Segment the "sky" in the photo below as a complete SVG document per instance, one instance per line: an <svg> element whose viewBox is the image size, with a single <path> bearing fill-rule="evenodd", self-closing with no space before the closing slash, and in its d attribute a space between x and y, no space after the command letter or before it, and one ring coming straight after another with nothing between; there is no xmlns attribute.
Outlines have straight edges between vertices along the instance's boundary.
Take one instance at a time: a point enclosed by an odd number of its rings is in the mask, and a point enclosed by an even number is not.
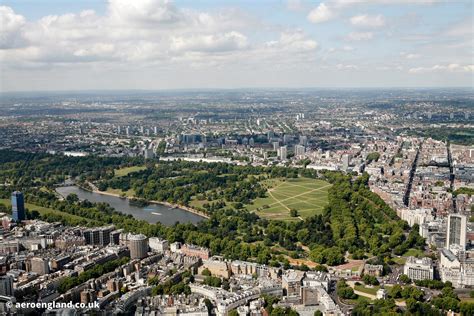
<svg viewBox="0 0 474 316"><path fill-rule="evenodd" d="M285 1L255 0L232 1L224 0L107 0L0 0L0 92L15 91L38 91L132 89L157 90L176 89L253 88L440 87L474 87L474 8L471 0L336 0L314 1L292 0Z"/></svg>

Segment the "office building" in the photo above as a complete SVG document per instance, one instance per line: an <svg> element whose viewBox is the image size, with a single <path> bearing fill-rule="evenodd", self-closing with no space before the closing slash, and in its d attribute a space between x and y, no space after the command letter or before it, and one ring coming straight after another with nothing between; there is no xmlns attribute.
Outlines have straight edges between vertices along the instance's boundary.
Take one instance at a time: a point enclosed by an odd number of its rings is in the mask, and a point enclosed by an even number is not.
<svg viewBox="0 0 474 316"><path fill-rule="evenodd" d="M155 155L154 150L153 148L145 148L143 151L143 155L145 159L150 159L154 158Z"/></svg>
<svg viewBox="0 0 474 316"><path fill-rule="evenodd" d="M304 272L295 270L287 270L285 274L282 277L282 287L285 291L287 296L290 297L299 297L300 295L300 288L301 290L302 281L305 275Z"/></svg>
<svg viewBox="0 0 474 316"><path fill-rule="evenodd" d="M305 146L299 145L295 145L295 156L299 157L303 157L305 154Z"/></svg>
<svg viewBox="0 0 474 316"><path fill-rule="evenodd" d="M151 237L149 240L149 246L152 251L157 251L155 252L163 253L168 250L169 250L169 242L166 240L161 239L156 237Z"/></svg>
<svg viewBox="0 0 474 316"><path fill-rule="evenodd" d="M446 282L448 281L452 283L453 287L457 288L474 287L474 254L471 252L467 252L463 250L458 250L457 254L455 254L449 249L440 249L440 255L439 272L441 281Z"/></svg>
<svg viewBox="0 0 474 316"><path fill-rule="evenodd" d="M49 274L49 272L50 272L48 259L46 259L38 257L34 257L30 259L30 271L38 274L41 275Z"/></svg>
<svg viewBox="0 0 474 316"><path fill-rule="evenodd" d="M93 228L85 230L81 233L84 238L86 244L91 245L95 245L106 246L110 244L111 242L111 233L115 230L114 226L106 226L108 227ZM117 237L115 235L114 238L111 243L115 243Z"/></svg>
<svg viewBox="0 0 474 316"><path fill-rule="evenodd" d="M467 221L466 216L459 214L451 214L448 216L447 235L447 242L446 246L448 249L453 245L458 245L465 249L466 245L466 241Z"/></svg>
<svg viewBox="0 0 474 316"><path fill-rule="evenodd" d="M434 271L433 263L431 258L426 257L419 259L415 257L411 256L407 258L407 260L404 266L404 274L411 278L409 279L416 280L433 279Z"/></svg>
<svg viewBox="0 0 474 316"><path fill-rule="evenodd" d="M307 145L308 139L307 141L307 136L302 135L299 137L299 141L300 145L305 146Z"/></svg>
<svg viewBox="0 0 474 316"><path fill-rule="evenodd" d="M276 151L278 150L279 146L279 142L277 141L272 143L273 147L273 150Z"/></svg>
<svg viewBox="0 0 474 316"><path fill-rule="evenodd" d="M205 260L209 259L210 255L210 253L209 249L202 247L197 246L188 244L184 244L181 248L181 253L187 256L194 257L198 257Z"/></svg>
<svg viewBox="0 0 474 316"><path fill-rule="evenodd" d="M11 197L12 211L12 217L15 222L20 222L26 219L26 218L23 193L17 191L13 192Z"/></svg>
<svg viewBox="0 0 474 316"><path fill-rule="evenodd" d="M348 154L344 154L343 156L342 154L342 170L344 171L348 171L349 167L350 156Z"/></svg>
<svg viewBox="0 0 474 316"><path fill-rule="evenodd" d="M285 161L287 158L287 146L281 146L279 150L279 154L280 160Z"/></svg>

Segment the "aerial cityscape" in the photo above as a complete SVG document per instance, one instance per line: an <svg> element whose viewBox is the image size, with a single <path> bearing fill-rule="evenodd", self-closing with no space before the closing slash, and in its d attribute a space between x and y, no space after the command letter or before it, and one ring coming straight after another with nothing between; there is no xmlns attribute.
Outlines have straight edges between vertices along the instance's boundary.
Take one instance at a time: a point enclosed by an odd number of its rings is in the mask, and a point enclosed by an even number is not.
<svg viewBox="0 0 474 316"><path fill-rule="evenodd" d="M0 78L0 314L4 315L117 315L216 316L474 315L474 81L472 59L472 2L410 1L241 2L133 1L118 0L70 3L62 1L42 1L42 6L8 1L1 5ZM410 63L403 66L393 64L377 45L400 49L417 49L417 53L397 53L396 57ZM339 55L354 51L354 63L364 56L375 64L344 65L351 57ZM378 59L392 63L385 75L375 70ZM315 26L332 30L326 37L311 29ZM343 41L351 43L332 50L325 46ZM277 42L267 39L280 30L283 35ZM296 17L303 17L298 28L291 30ZM337 34L350 27L349 39ZM440 31L452 22L453 32ZM414 59L438 65L413 64ZM421 25L411 20L422 15ZM457 55L451 51L457 38ZM267 12L272 18L257 20ZM350 76L359 83L348 84ZM372 46L375 55L364 50ZM337 64L331 71L332 57Z"/></svg>

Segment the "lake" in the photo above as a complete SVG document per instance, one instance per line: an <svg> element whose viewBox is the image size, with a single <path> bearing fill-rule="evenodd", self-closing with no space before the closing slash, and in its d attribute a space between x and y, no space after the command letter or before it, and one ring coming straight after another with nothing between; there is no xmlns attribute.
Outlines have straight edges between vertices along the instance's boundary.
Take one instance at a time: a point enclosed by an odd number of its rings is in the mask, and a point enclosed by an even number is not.
<svg viewBox="0 0 474 316"><path fill-rule="evenodd" d="M155 223L160 222L165 225L169 226L174 224L178 221L181 223L191 223L195 224L204 219L203 217L187 211L177 208L171 208L167 206L158 204L151 204L145 207L134 206L129 204L128 200L113 196L101 194L84 190L76 186L71 186L67 187L60 187L55 190L64 197L74 192L82 201L86 199L92 202L103 202L107 203L121 213L134 215L135 219L144 220L150 223Z"/></svg>

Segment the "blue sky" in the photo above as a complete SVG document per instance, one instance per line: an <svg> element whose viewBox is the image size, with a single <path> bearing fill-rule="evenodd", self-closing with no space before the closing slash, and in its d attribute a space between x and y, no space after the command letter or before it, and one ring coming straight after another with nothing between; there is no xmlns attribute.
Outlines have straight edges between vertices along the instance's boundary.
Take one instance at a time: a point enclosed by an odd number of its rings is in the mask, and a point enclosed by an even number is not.
<svg viewBox="0 0 474 316"><path fill-rule="evenodd" d="M471 1L391 0L265 1L118 0L100 1L30 0L0 1L0 54L1 66L0 91L33 90L222 88L287 87L388 87L473 86L473 5Z"/></svg>

